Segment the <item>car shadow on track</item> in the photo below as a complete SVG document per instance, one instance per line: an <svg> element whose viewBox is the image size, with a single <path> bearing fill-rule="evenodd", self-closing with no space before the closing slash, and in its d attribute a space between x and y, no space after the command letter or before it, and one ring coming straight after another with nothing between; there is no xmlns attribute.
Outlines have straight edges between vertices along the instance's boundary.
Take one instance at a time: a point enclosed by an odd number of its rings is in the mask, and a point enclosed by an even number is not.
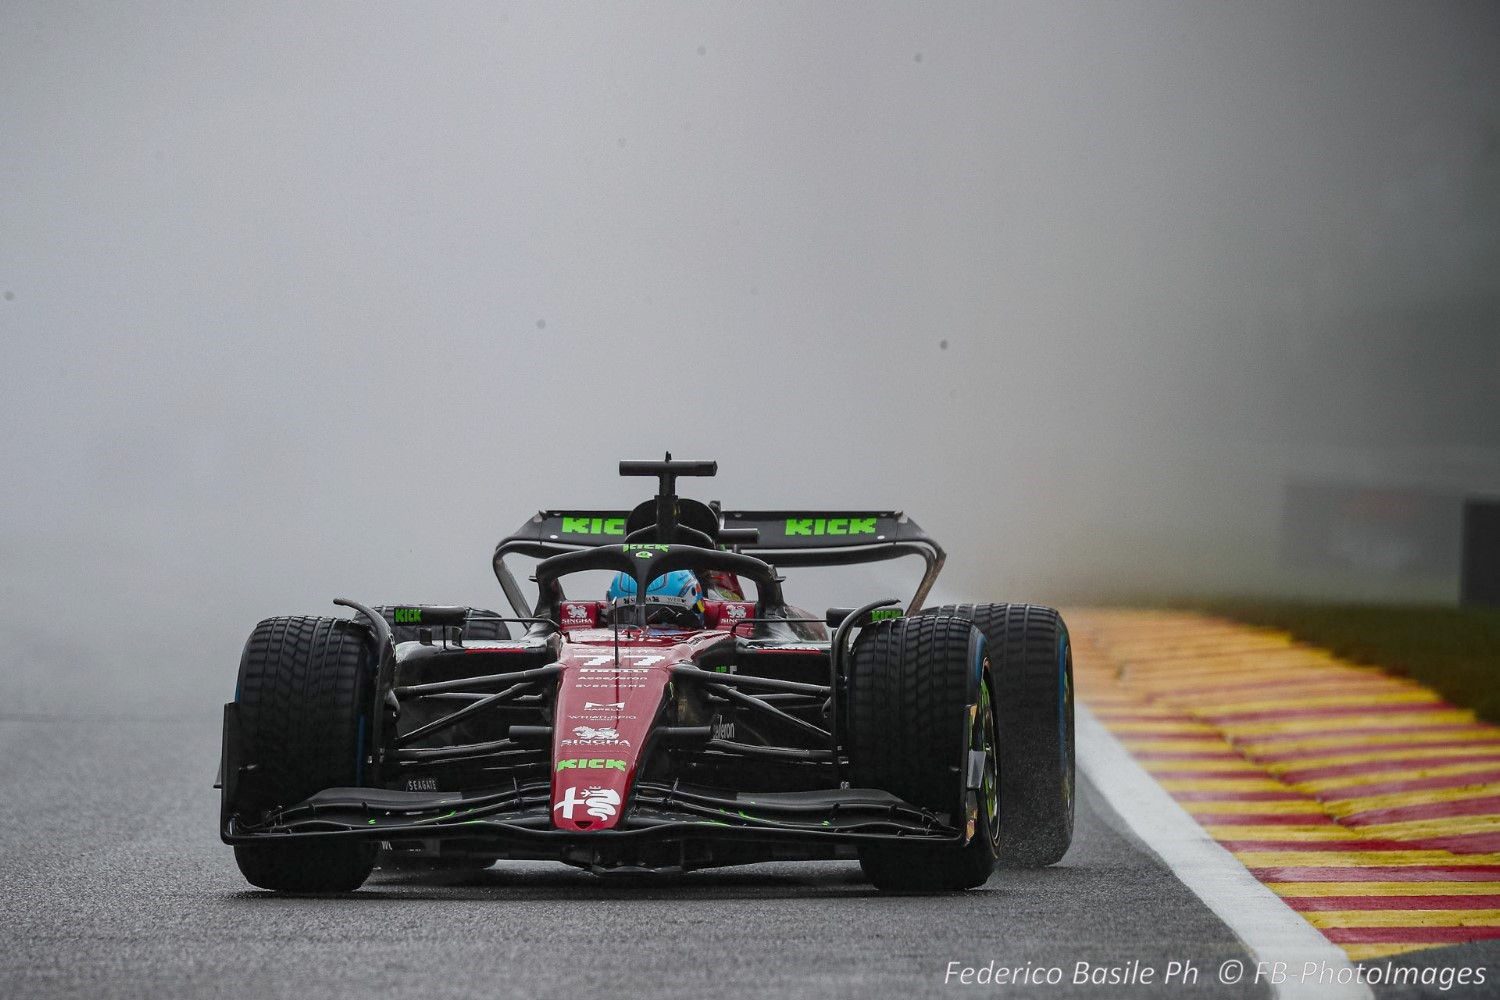
<svg viewBox="0 0 1500 1000"><path fill-rule="evenodd" d="M758 866L664 875L641 874L601 876L544 862L522 864L503 862L491 868L472 872L377 871L363 889L356 892L315 896L253 891L237 893L236 898L248 901L337 898L352 901L400 900L462 901L485 900L570 901L728 900L894 898L908 894L881 893L871 886L855 863L828 863ZM987 894L1007 891L1006 872L1000 872L983 888L966 894Z"/></svg>

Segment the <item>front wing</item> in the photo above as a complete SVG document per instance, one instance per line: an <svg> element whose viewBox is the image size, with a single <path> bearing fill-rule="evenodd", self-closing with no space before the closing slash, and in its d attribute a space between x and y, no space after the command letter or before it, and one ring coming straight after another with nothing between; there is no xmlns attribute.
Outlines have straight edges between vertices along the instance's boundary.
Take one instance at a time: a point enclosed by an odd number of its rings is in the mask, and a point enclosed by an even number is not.
<svg viewBox="0 0 1500 1000"><path fill-rule="evenodd" d="M615 829L586 832L553 829L548 785L540 783L477 794L417 792L368 788L330 788L270 815L254 826L227 816L221 835L228 844L336 837L389 841L457 839L470 849L487 849L505 857L560 860L604 871L633 870L672 870L775 859L853 857L858 846L893 842L930 844L961 843L965 835L940 817L880 790L852 789L738 794L644 781L637 785L627 814Z"/></svg>

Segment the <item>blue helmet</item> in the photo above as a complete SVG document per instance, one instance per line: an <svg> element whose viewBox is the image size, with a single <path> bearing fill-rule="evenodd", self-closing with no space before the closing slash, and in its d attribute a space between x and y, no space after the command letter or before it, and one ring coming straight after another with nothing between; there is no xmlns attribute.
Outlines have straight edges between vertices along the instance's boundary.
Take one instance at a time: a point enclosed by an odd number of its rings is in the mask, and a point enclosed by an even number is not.
<svg viewBox="0 0 1500 1000"><path fill-rule="evenodd" d="M694 573L686 569L667 573L651 581L644 596L645 620L640 624L663 624L681 627L701 627L703 623L703 590ZM616 575L607 592L607 598L613 606L635 607L636 583L632 577L622 572Z"/></svg>

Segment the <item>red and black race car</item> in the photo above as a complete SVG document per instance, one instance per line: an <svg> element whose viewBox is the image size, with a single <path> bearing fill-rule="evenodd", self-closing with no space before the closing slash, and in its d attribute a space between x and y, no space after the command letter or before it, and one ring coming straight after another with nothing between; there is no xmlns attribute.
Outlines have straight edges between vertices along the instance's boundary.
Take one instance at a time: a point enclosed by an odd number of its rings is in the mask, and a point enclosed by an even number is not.
<svg viewBox="0 0 1500 1000"><path fill-rule="evenodd" d="M1038 866L1059 861L1071 842L1074 785L1072 665L1068 632L1056 610L1025 604L953 605L919 610L945 560L942 548L899 511L732 511L675 495L677 477L714 475L716 463L673 461L621 462L621 475L658 477L658 495L630 511L544 511L499 544L492 563L514 615L430 604L374 607L339 599L355 618L283 617L260 621L244 647L235 699L224 710L221 831L249 883L291 893L353 890L379 865L486 866L498 859L550 859L600 872L665 872L767 861L857 858L875 887L909 891L946 891L982 885L997 865ZM924 559L922 583L905 613L890 598L812 616L787 603L778 567L853 565L910 555ZM651 583L684 570L706 585L708 597L667 621L652 614ZM613 602L569 597L563 583L591 570L624 575L633 595ZM536 603L528 601L506 557L535 558Z"/></svg>

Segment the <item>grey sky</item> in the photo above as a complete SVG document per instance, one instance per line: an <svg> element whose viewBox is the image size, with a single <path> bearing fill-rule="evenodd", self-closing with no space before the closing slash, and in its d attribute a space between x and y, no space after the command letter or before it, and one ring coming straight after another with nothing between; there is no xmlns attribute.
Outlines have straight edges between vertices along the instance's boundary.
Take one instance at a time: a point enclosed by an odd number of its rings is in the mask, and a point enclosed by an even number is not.
<svg viewBox="0 0 1500 1000"><path fill-rule="evenodd" d="M535 5L11 3L0 9L0 573L10 647L21 650L24 703L38 710L88 690L144 701L132 678L163 675L141 645L185 629L183 699L226 695L242 635L263 614L324 611L331 595L497 604L488 548L538 506L632 503L639 488L612 477L619 457L717 457L722 473L704 492L734 505L903 506L950 547L949 594L1048 601L1097 586L1260 588L1287 583L1272 556L1282 478L1318 469L1354 481L1500 491L1500 6L1479 2Z"/></svg>

